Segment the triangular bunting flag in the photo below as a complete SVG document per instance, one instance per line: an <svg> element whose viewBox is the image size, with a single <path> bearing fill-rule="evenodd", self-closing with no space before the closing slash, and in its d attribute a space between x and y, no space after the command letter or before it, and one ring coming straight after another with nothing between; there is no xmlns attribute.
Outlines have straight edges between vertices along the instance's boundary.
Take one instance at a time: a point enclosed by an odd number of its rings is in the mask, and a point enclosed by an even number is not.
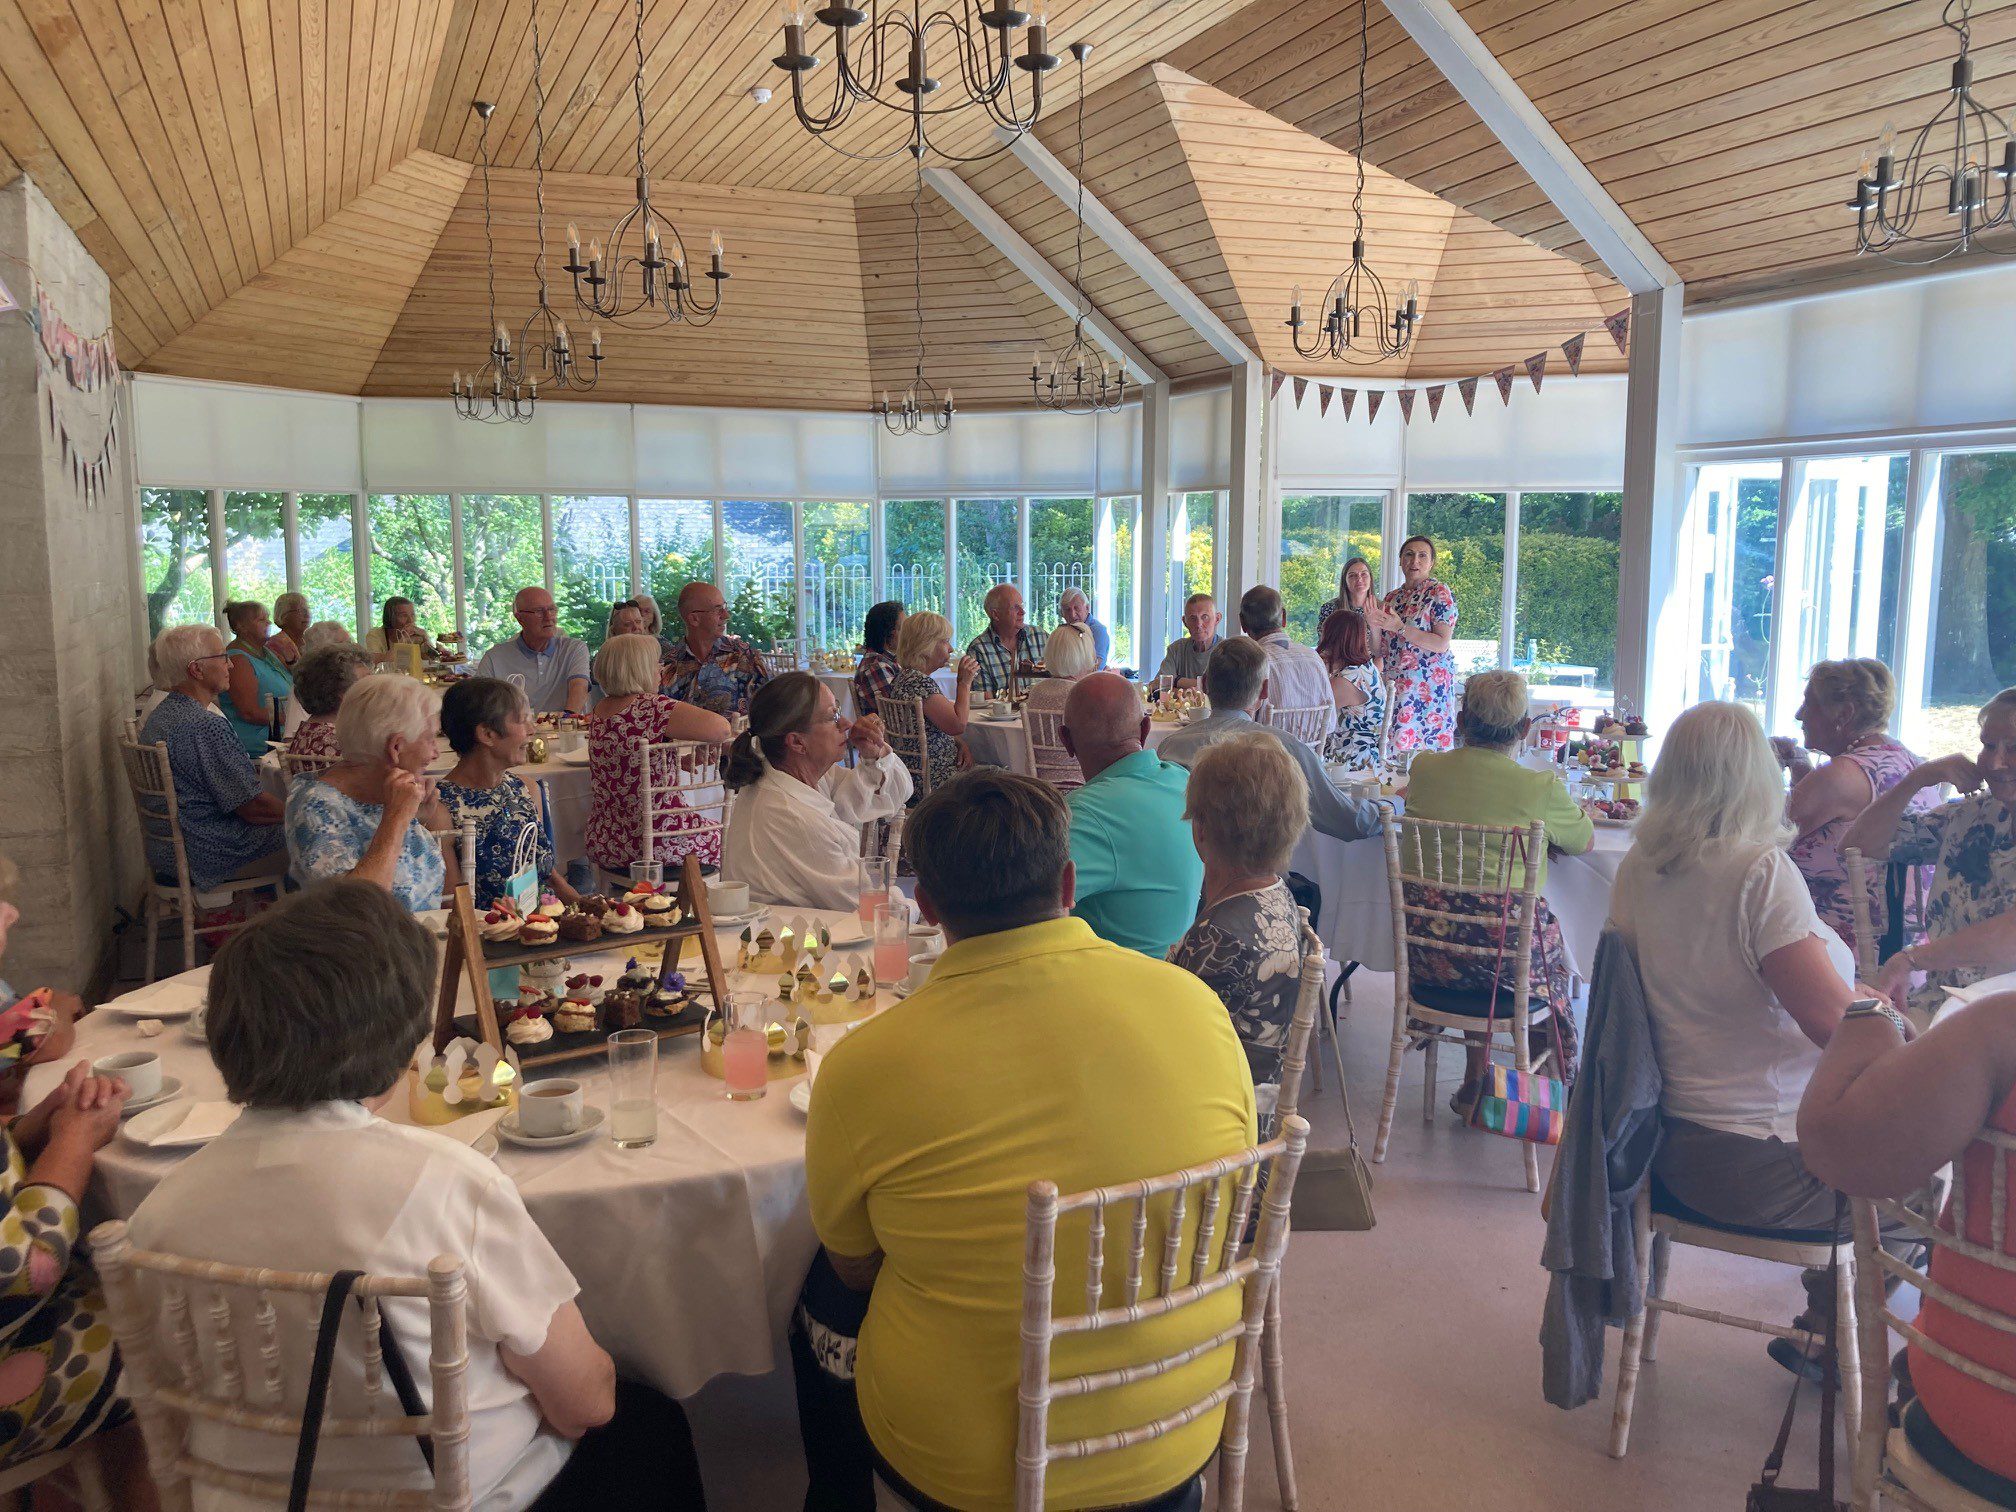
<svg viewBox="0 0 2016 1512"><path fill-rule="evenodd" d="M1630 316L1630 310L1626 309L1606 317L1603 322L1604 327L1611 337L1621 353L1627 351L1627 335Z"/></svg>
<svg viewBox="0 0 2016 1512"><path fill-rule="evenodd" d="M1366 390L1366 403L1368 423L1374 423L1386 391L1381 389Z"/></svg>
<svg viewBox="0 0 2016 1512"><path fill-rule="evenodd" d="M0 281L0 314L19 308L18 303L3 281Z"/></svg>
<svg viewBox="0 0 2016 1512"><path fill-rule="evenodd" d="M1508 405L1514 377L1514 369L1509 365L1495 371L1490 375L1500 393L1502 402Z"/></svg>
<svg viewBox="0 0 2016 1512"><path fill-rule="evenodd" d="M1351 417L1358 390L1345 388L1339 390L1341 401L1343 419L1348 422Z"/></svg>
<svg viewBox="0 0 2016 1512"><path fill-rule="evenodd" d="M1269 393L1270 399L1277 396L1287 375L1279 371L1271 373Z"/></svg>
<svg viewBox="0 0 2016 1512"><path fill-rule="evenodd" d="M1560 348L1567 360L1571 376L1579 376L1579 371L1585 339L1585 333L1578 333L1562 343Z"/></svg>
<svg viewBox="0 0 2016 1512"><path fill-rule="evenodd" d="M1439 411L1447 385L1439 384L1425 388L1425 393L1431 422L1439 417Z"/></svg>
<svg viewBox="0 0 2016 1512"><path fill-rule="evenodd" d="M1307 387L1307 379L1297 375L1293 380L1292 391L1295 406L1299 409Z"/></svg>
<svg viewBox="0 0 2016 1512"><path fill-rule="evenodd" d="M1416 391L1411 388L1403 388L1397 391L1397 398L1403 417L1403 423L1411 423L1411 417Z"/></svg>
<svg viewBox="0 0 2016 1512"><path fill-rule="evenodd" d="M1472 377L1457 380L1457 387L1467 413L1474 413L1474 401L1480 379Z"/></svg>
<svg viewBox="0 0 2016 1512"><path fill-rule="evenodd" d="M1548 360L1548 354L1544 351L1529 356L1524 361L1525 372L1531 382L1536 393L1540 391Z"/></svg>
<svg viewBox="0 0 2016 1512"><path fill-rule="evenodd" d="M1327 416L1327 412L1335 392L1330 385L1318 384L1319 410L1319 416Z"/></svg>

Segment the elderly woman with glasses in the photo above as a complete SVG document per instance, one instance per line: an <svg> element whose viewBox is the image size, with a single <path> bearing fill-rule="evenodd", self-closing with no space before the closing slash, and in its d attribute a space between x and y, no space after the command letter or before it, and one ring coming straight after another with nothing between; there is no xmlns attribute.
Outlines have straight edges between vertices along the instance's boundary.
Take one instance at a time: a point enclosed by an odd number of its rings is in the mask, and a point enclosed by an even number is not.
<svg viewBox="0 0 2016 1512"><path fill-rule="evenodd" d="M724 782L737 795L727 828L721 874L728 880L749 883L754 902L783 907L852 910L856 905L860 825L901 813L913 789L909 771L886 743L879 719L873 714L851 722L839 713L834 695L810 672L792 671L771 680L752 699L749 727L734 740L723 768ZM838 765L851 748L861 759L852 769Z"/></svg>
<svg viewBox="0 0 2016 1512"><path fill-rule="evenodd" d="M256 767L215 707L231 681L229 663L221 635L208 625L181 625L162 631L149 654L165 696L149 715L138 737L142 745L165 745L192 886L203 892L229 879L280 874L286 866L280 802L265 791ZM168 841L148 839L147 859L156 876L173 880L176 862Z"/></svg>
<svg viewBox="0 0 2016 1512"><path fill-rule="evenodd" d="M292 667L304 652L303 641L313 616L306 594L289 591L276 596L272 609L272 628L267 644L284 663Z"/></svg>
<svg viewBox="0 0 2016 1512"><path fill-rule="evenodd" d="M473 677L452 686L442 698L440 723L459 761L439 782L437 792L458 834L465 824L475 828L475 873L469 880L477 907L486 908L509 892L509 881L526 863L537 869L543 889L571 902L576 892L556 870L553 844L542 826L538 801L527 783L509 769L525 761L534 718L525 692L515 685L496 678Z"/></svg>
<svg viewBox="0 0 2016 1512"><path fill-rule="evenodd" d="M439 752L440 695L414 678L387 676L362 680L345 697L335 719L340 762L320 773L303 773L294 780L285 803L285 821L292 876L301 885L332 877L353 876L381 885L412 913L438 908L445 885L453 885L453 856L446 856L434 833L451 827L425 770Z"/></svg>

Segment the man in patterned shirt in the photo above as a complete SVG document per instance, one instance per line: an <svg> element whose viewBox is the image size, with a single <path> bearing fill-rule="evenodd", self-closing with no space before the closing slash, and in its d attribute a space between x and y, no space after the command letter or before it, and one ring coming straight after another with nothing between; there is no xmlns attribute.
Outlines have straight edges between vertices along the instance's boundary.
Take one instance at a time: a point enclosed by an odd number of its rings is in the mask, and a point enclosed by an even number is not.
<svg viewBox="0 0 2016 1512"><path fill-rule="evenodd" d="M978 684L983 692L993 697L1005 691L1018 660L1025 665L1042 660L1046 643L1042 633L1027 627L1023 596L1013 584L1001 583L990 589L982 603L990 621L989 628L974 639L965 652L979 663Z"/></svg>
<svg viewBox="0 0 2016 1512"><path fill-rule="evenodd" d="M710 583L696 581L686 585L679 594L678 609L686 634L663 658L664 692L670 696L724 716L747 713L751 699L772 675L757 651L744 640L727 634L728 612L722 592Z"/></svg>

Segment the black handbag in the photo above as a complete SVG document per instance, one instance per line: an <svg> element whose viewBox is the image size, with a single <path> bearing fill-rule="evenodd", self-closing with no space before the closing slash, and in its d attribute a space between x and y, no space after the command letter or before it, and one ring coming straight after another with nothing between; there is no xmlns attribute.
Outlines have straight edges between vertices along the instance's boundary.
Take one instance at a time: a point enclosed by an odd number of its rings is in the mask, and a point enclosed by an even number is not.
<svg viewBox="0 0 2016 1512"><path fill-rule="evenodd" d="M1815 1489L1790 1488L1778 1484L1804 1378L1796 1374L1774 1445L1762 1469L1759 1481L1749 1489L1744 1512L1848 1512L1847 1505L1835 1497L1835 1412L1840 1341L1837 1325L1838 1279L1838 1248L1828 1265L1827 1340L1820 1362L1822 1370L1819 1445L1819 1486ZM1840 1235L1846 1201L1837 1194L1834 1233Z"/></svg>
<svg viewBox="0 0 2016 1512"><path fill-rule="evenodd" d="M289 1491L288 1512L305 1512L321 1432L344 1304L363 1271L347 1270L334 1273L325 1294L315 1342ZM425 1410L404 1356L380 1309L379 1326L383 1364L404 1412L407 1416L424 1416ZM420 1451L430 1471L435 1463L431 1438L423 1436L418 1439ZM369 1303L358 1297L360 1309Z"/></svg>

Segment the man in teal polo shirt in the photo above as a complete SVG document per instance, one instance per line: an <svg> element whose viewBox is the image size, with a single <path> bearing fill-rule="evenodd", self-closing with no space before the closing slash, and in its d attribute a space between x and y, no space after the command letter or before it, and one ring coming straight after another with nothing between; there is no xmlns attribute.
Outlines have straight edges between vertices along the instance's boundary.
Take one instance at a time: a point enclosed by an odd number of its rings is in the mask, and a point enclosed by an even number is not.
<svg viewBox="0 0 2016 1512"><path fill-rule="evenodd" d="M1167 764L1145 746L1150 720L1135 686L1114 673L1093 673L1077 681L1066 702L1062 739L1084 773L1085 785L1066 796L1071 815L1070 852L1078 881L1073 913L1109 942L1162 959L1195 920L1204 870L1184 818L1187 771Z"/></svg>

